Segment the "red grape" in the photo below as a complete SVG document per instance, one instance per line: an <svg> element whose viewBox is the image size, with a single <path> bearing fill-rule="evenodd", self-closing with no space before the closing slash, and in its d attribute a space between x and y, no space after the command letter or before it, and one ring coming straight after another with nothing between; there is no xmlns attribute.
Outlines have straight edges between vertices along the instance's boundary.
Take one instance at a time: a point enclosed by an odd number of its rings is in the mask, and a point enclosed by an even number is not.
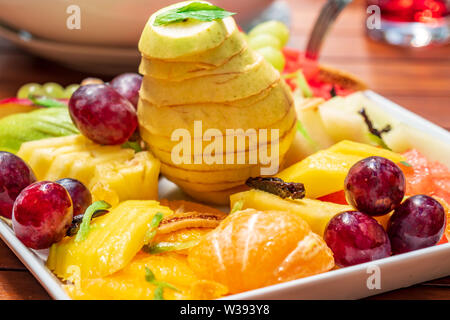
<svg viewBox="0 0 450 320"><path fill-rule="evenodd" d="M82 134L98 144L108 145L124 144L134 132L138 125L137 114L133 106L129 101L110 86L103 84L91 84L82 86L74 92L69 101L69 110L72 120Z"/></svg>
<svg viewBox="0 0 450 320"><path fill-rule="evenodd" d="M75 217L80 215L84 215L87 208L91 205L92 201L92 197L90 192L88 188L84 184L79 181L75 179L68 178L64 178L56 181L56 183L60 184L67 190L71 198L73 206L73 216Z"/></svg>
<svg viewBox="0 0 450 320"><path fill-rule="evenodd" d="M9 219L11 218L14 201L23 189L36 181L36 177L30 167L20 158L12 153L0 151L0 215Z"/></svg>
<svg viewBox="0 0 450 320"><path fill-rule="evenodd" d="M336 264L342 267L354 265L379 259L390 256L391 252L390 242L387 234L381 225L375 219L368 215L357 211L347 211L337 215L331 219L326 228L324 235L324 240L333 252Z"/></svg>
<svg viewBox="0 0 450 320"><path fill-rule="evenodd" d="M372 216L380 216L388 213L400 205L405 193L405 178L403 173L399 167L394 163L386 158L374 156L361 160L351 167L345 180L344 186L347 202L358 210Z"/></svg>
<svg viewBox="0 0 450 320"><path fill-rule="evenodd" d="M392 250L394 254L402 253L432 246L438 243L442 237L446 223L446 216L443 206L437 201L430 196L422 195L415 195L405 200L394 212L390 218L387 231L392 245Z"/></svg>
<svg viewBox="0 0 450 320"><path fill-rule="evenodd" d="M54 182L42 181L33 184L25 188L19 195L14 203L12 219L12 223L13 229L18 239L22 241L25 246L35 249L44 249L61 240L70 226L73 218L72 202L69 194L63 186Z"/></svg>
<svg viewBox="0 0 450 320"><path fill-rule="evenodd" d="M132 103L137 110L137 106L139 97L139 91L141 86L142 80L142 76L136 73L125 73L115 77L110 83L113 88Z"/></svg>

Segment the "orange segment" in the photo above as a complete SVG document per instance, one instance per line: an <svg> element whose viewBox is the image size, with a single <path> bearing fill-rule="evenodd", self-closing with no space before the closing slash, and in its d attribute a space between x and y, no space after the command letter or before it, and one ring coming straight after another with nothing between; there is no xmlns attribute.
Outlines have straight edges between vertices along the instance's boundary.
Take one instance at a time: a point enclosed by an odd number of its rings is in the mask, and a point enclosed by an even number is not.
<svg viewBox="0 0 450 320"><path fill-rule="evenodd" d="M312 232L308 224L298 216L289 212L268 211L263 212L252 209L236 212L227 217L217 228L205 236L196 247L192 248L188 256L189 264L199 278L218 282L228 287L231 294L254 289L327 271L334 267L334 261L331 250L327 247L323 239Z"/></svg>

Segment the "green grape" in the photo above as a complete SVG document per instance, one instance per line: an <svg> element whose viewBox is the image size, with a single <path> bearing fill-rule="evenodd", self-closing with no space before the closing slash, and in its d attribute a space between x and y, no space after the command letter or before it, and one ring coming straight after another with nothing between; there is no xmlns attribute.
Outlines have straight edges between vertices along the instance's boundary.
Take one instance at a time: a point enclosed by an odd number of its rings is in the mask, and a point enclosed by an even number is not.
<svg viewBox="0 0 450 320"><path fill-rule="evenodd" d="M30 94L37 95L43 95L44 93L43 89L41 85L36 83L29 83L24 85L18 90L17 94L17 98L22 99L28 98Z"/></svg>
<svg viewBox="0 0 450 320"><path fill-rule="evenodd" d="M45 83L42 87L45 95L48 97L57 98L55 99L63 98L64 94L64 89L60 84L53 82L47 82L49 83Z"/></svg>
<svg viewBox="0 0 450 320"><path fill-rule="evenodd" d="M80 86L79 84L71 84L65 88L63 98L68 99L69 99L72 95Z"/></svg>
<svg viewBox="0 0 450 320"><path fill-rule="evenodd" d="M281 46L284 47L287 43L289 39L289 30L286 25L281 22L275 20L271 20L260 24L254 27L249 33L249 37L251 38L257 35L262 34L270 34L276 37L281 42Z"/></svg>
<svg viewBox="0 0 450 320"><path fill-rule="evenodd" d="M254 50L265 47L272 47L278 50L282 49L282 46L280 40L274 36L270 34L259 34L252 37L250 38L248 42L249 46Z"/></svg>
<svg viewBox="0 0 450 320"><path fill-rule="evenodd" d="M285 64L286 63L285 58L281 51L276 49L272 47L264 47L256 50L259 53L270 63L272 64L274 68L281 72L284 68Z"/></svg>

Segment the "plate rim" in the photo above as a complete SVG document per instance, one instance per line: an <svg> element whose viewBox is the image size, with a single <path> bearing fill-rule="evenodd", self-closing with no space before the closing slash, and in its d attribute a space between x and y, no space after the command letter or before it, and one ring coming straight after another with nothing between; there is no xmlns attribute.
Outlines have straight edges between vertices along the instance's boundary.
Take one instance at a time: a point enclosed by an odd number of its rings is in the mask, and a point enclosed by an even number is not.
<svg viewBox="0 0 450 320"><path fill-rule="evenodd" d="M40 283L52 298L56 300L72 300L62 287L63 283L47 268L43 259L45 252L41 252L30 249L24 246L20 240L15 236L13 230L4 219L0 219L0 237ZM373 261L357 265L330 271L323 273L299 279L289 281L245 292L224 297L218 300L249 299L253 299L257 296L277 291L287 290L317 282L329 281L337 278L354 274L366 270L367 266L374 263ZM384 110L394 111L393 117L404 123L412 126L450 144L450 132L441 127L395 103L383 96L371 90L367 90L362 92L370 99L375 102ZM450 254L450 242L418 250L400 255L392 256L378 260L375 265L382 266L388 266L397 262L413 261L421 256L432 256L433 254L446 253ZM386 291L374 291L373 295L381 293ZM447 274L450 275L450 269ZM402 118L398 119L400 115Z"/></svg>

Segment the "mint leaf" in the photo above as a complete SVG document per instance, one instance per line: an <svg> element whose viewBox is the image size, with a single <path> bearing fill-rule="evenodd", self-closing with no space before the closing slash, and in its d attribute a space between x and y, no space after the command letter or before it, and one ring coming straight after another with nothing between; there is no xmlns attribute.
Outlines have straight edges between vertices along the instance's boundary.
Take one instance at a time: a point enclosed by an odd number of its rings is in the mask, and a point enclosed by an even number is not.
<svg viewBox="0 0 450 320"><path fill-rule="evenodd" d="M238 200L240 201L235 202L232 209L231 209L230 213L234 213L234 212L242 210L244 203L244 201L242 200Z"/></svg>
<svg viewBox="0 0 450 320"><path fill-rule="evenodd" d="M66 104L55 99L50 98L43 96L38 96L30 94L28 97L33 103L34 105L49 108L68 108L67 104Z"/></svg>
<svg viewBox="0 0 450 320"><path fill-rule="evenodd" d="M90 223L93 216L95 212L99 211L103 211L108 209L111 208L111 205L105 201L101 200L103 201L97 201L90 205L86 210L83 216L83 218L79 228L79 230L76 235L75 242L77 242L85 240L90 230Z"/></svg>
<svg viewBox="0 0 450 320"><path fill-rule="evenodd" d="M160 242L150 246L144 246L143 249L146 252L150 254L157 254L165 252L176 251L181 250L188 249L197 245L200 242L193 240L195 241L177 242Z"/></svg>
<svg viewBox="0 0 450 320"><path fill-rule="evenodd" d="M228 12L222 8L206 3L198 2L194 2L179 8L168 10L162 13L155 18L153 25L158 26L185 21L187 19L194 19L202 21L211 21L219 19L223 19L230 16L234 15L236 13Z"/></svg>
<svg viewBox="0 0 450 320"><path fill-rule="evenodd" d="M400 161L401 164L407 167L411 167L413 166L409 163L405 161Z"/></svg>
<svg viewBox="0 0 450 320"><path fill-rule="evenodd" d="M308 98L313 97L313 94L302 71L299 70L297 76L297 84L300 89L302 92L304 97Z"/></svg>
<svg viewBox="0 0 450 320"><path fill-rule="evenodd" d="M164 300L163 294L164 288L168 288L178 292L181 291L174 286L166 282L156 280L156 278L153 272L147 267L145 267L145 280L150 283L156 286L158 286L157 287L154 292L154 300Z"/></svg>
<svg viewBox="0 0 450 320"><path fill-rule="evenodd" d="M368 132L367 135L370 141L371 141L376 145L384 149L386 149L392 151L387 145L382 138L379 137L372 133Z"/></svg>
<svg viewBox="0 0 450 320"><path fill-rule="evenodd" d="M155 236L158 228L163 218L163 214L161 212L157 212L152 219L152 220L150 224L150 228L147 232L144 243L145 242L146 243L152 242L151 241Z"/></svg>

